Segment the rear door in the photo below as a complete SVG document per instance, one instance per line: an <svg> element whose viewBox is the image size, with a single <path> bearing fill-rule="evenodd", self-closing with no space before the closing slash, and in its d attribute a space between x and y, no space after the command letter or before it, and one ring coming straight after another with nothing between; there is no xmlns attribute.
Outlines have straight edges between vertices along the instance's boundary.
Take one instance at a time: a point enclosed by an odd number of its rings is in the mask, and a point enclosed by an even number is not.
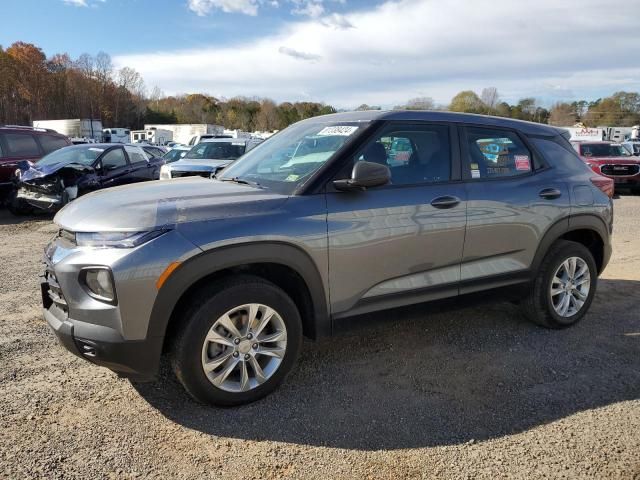
<svg viewBox="0 0 640 480"><path fill-rule="evenodd" d="M0 142L2 150L2 155L0 158L0 187L5 187L11 184L11 180L16 167L17 162L26 160L35 161L39 160L44 155L32 133L24 132L6 132L1 134Z"/></svg>
<svg viewBox="0 0 640 480"><path fill-rule="evenodd" d="M557 174L536 155L525 138L513 130L490 127L470 126L462 128L461 143L463 174L466 184L467 208L467 229L461 268L461 294L488 288L493 281L498 286L527 278L537 248L544 233L555 223L568 218L570 210L570 199L567 185L556 178Z"/></svg>
<svg viewBox="0 0 640 480"><path fill-rule="evenodd" d="M104 153L100 161L101 167L101 183L104 189L105 188L121 185L129 183L127 175L130 173L130 169L125 152L123 147L115 147Z"/></svg>
<svg viewBox="0 0 640 480"><path fill-rule="evenodd" d="M154 165L149 161L148 156L141 147L133 146L126 146L124 147L128 157L130 166L127 176L127 183L134 183L153 179L154 169Z"/></svg>
<svg viewBox="0 0 640 480"><path fill-rule="evenodd" d="M346 163L338 178L348 178L355 162L363 160L388 165L392 175L392 184L361 191L337 192L329 182L327 189L330 293L333 313L336 317L456 295L458 288L466 222L466 191L460 180L459 150L455 127L443 124L390 122L374 135L358 153ZM398 154L398 144L403 144L402 154Z"/></svg>

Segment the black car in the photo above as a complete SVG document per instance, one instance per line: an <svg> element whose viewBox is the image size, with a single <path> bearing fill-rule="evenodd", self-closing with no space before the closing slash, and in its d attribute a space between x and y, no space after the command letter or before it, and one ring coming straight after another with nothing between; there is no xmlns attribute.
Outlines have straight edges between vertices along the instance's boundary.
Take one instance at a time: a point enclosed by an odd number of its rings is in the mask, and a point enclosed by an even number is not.
<svg viewBox="0 0 640 480"><path fill-rule="evenodd" d="M28 214L35 208L50 211L56 211L70 201L86 193L105 188L150 180L158 179L160 166L164 164L164 159L148 156L140 146L116 144L85 144L66 147L51 153L35 163L21 161L16 172L15 182L16 193L9 209L15 214Z"/></svg>

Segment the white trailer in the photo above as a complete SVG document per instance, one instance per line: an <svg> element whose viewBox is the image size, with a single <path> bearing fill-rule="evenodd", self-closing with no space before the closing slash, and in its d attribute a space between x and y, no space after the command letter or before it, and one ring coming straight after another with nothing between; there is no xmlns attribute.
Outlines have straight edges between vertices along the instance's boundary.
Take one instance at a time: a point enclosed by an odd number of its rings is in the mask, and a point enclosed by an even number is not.
<svg viewBox="0 0 640 480"><path fill-rule="evenodd" d="M33 127L51 129L70 138L92 140L96 142L103 142L103 129L101 121L96 119L61 119L59 120L33 120Z"/></svg>
<svg viewBox="0 0 640 480"><path fill-rule="evenodd" d="M630 139L635 141L640 140L640 126L636 125L634 126L633 126L631 130Z"/></svg>
<svg viewBox="0 0 640 480"><path fill-rule="evenodd" d="M164 145L173 140L173 132L170 130L152 127L142 130L135 130L130 132L131 143L147 143L155 145Z"/></svg>
<svg viewBox="0 0 640 480"><path fill-rule="evenodd" d="M172 140L184 144L188 144L195 136L212 135L216 136L224 134L224 127L213 124L145 124L145 131L154 128L164 130L169 130L173 132L173 136Z"/></svg>
<svg viewBox="0 0 640 480"><path fill-rule="evenodd" d="M126 128L104 128L103 133L104 142L109 143L130 143L130 129Z"/></svg>

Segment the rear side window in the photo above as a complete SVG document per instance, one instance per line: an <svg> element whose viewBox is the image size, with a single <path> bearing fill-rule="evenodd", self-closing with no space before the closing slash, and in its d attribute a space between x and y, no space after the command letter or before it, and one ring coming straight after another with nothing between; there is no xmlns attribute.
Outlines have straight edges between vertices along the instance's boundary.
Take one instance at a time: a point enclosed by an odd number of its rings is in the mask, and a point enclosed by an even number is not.
<svg viewBox="0 0 640 480"><path fill-rule="evenodd" d="M40 157L40 151L37 143L33 136L29 134L13 134L9 133L5 135L5 140L7 147L7 156L26 157Z"/></svg>
<svg viewBox="0 0 640 480"><path fill-rule="evenodd" d="M46 135L40 135L38 138L43 149L46 154L59 149L68 145L68 142L63 138Z"/></svg>
<svg viewBox="0 0 640 480"><path fill-rule="evenodd" d="M4 155L3 156L2 141L2 135L0 135L0 157L1 159Z"/></svg>
<svg viewBox="0 0 640 480"><path fill-rule="evenodd" d="M466 129L468 162L471 178L495 178L516 176L529 173L533 170L533 161L531 153L516 133L498 129L471 127Z"/></svg>

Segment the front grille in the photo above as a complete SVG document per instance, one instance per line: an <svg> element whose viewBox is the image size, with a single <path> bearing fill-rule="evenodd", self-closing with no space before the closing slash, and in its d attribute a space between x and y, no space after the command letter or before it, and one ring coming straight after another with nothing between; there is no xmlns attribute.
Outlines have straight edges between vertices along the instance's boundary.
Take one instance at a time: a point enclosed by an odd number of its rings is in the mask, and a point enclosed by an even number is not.
<svg viewBox="0 0 640 480"><path fill-rule="evenodd" d="M630 175L636 175L640 170L640 166L636 164L624 164L622 165L616 164L601 165L601 172L606 175L613 176L623 175L627 176Z"/></svg>
<svg viewBox="0 0 640 480"><path fill-rule="evenodd" d="M61 310L66 314L68 314L68 306L66 300L58 282L58 280L52 267L47 262L44 274L44 279L48 287L47 292L46 292L50 300Z"/></svg>
<svg viewBox="0 0 640 480"><path fill-rule="evenodd" d="M171 177L174 178L178 178L196 176L200 176L204 178L210 178L211 174L211 172L205 171L173 171L172 169L171 173Z"/></svg>

